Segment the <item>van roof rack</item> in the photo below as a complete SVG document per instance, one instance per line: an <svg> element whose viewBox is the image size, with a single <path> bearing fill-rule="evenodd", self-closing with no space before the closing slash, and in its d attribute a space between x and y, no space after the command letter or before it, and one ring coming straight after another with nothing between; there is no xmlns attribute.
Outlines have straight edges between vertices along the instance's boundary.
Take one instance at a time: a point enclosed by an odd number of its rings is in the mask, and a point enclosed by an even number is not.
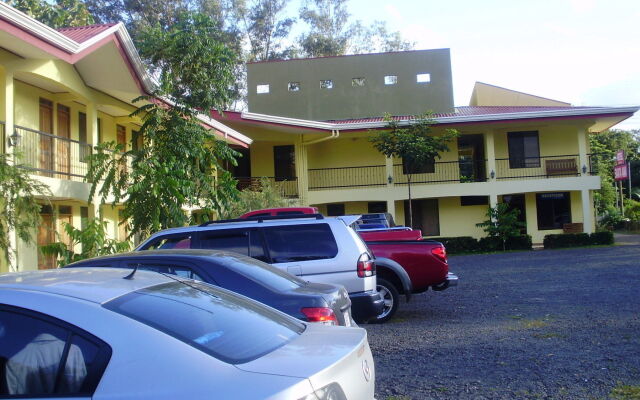
<svg viewBox="0 0 640 400"><path fill-rule="evenodd" d="M320 220L325 218L322 214L296 214L294 215L287 215L265 216L260 216L244 218L229 219L223 220L208 221L199 225L199 227L205 227L214 224L227 223L248 222L255 221L261 223L265 221L276 220L301 219L313 219Z"/></svg>

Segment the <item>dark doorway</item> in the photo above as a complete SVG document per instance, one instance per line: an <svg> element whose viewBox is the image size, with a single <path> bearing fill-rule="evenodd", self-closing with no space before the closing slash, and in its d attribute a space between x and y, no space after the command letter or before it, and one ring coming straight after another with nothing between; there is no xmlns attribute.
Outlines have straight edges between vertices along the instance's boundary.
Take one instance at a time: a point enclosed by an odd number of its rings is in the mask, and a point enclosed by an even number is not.
<svg viewBox="0 0 640 400"><path fill-rule="evenodd" d="M295 170L295 149L293 145L286 145L282 146L274 146L274 164L275 180L278 181L295 179L296 175Z"/></svg>
<svg viewBox="0 0 640 400"><path fill-rule="evenodd" d="M368 202L367 209L368 207L368 213L383 213L387 212L387 203L385 202Z"/></svg>
<svg viewBox="0 0 640 400"><path fill-rule="evenodd" d="M426 199L422 200L412 200L413 216L413 227L409 220L409 203L407 199L404 202L405 226L411 226L415 229L420 229L424 236L440 236L439 221L439 212L438 199Z"/></svg>
<svg viewBox="0 0 640 400"><path fill-rule="evenodd" d="M504 203L508 204L510 210L515 209L519 210L518 221L523 223L525 225L521 230L521 234L527 234L526 223L526 211L525 194L511 194L509 195L503 195L502 199Z"/></svg>
<svg viewBox="0 0 640 400"><path fill-rule="evenodd" d="M484 136L481 134L473 134L471 135L463 135L458 138L459 167L460 171L460 182L481 182L486 181L485 154L484 151Z"/></svg>

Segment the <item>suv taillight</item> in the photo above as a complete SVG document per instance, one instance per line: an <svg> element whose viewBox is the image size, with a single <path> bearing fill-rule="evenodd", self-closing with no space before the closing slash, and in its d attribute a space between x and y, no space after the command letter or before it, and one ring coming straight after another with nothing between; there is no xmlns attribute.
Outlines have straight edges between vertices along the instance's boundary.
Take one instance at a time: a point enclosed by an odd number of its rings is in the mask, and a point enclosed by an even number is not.
<svg viewBox="0 0 640 400"><path fill-rule="evenodd" d="M308 322L318 322L327 325L338 325L337 319L332 309L327 307L318 307L316 308L302 308L301 311L306 317Z"/></svg>
<svg viewBox="0 0 640 400"><path fill-rule="evenodd" d="M434 248L433 248L431 252L437 258L446 263L447 261L447 257L446 250L443 246L439 246Z"/></svg>
<svg viewBox="0 0 640 400"><path fill-rule="evenodd" d="M370 277L374 275L376 271L375 262L368 253L363 253L359 258L357 264L357 273L358 277L362 278L366 277Z"/></svg>

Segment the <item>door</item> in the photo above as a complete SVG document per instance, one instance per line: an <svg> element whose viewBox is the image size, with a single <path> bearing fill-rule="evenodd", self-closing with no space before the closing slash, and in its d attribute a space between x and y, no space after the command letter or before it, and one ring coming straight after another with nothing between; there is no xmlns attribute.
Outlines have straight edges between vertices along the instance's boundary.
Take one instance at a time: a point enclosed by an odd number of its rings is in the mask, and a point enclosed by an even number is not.
<svg viewBox="0 0 640 400"><path fill-rule="evenodd" d="M291 180L296 177L295 166L295 149L293 145L286 145L282 146L274 146L274 167L275 179L276 181Z"/></svg>
<svg viewBox="0 0 640 400"><path fill-rule="evenodd" d="M484 137L480 134L474 134L472 135L463 135L458 138L458 146L460 181L463 182L481 182L486 181L484 149Z"/></svg>
<svg viewBox="0 0 640 400"><path fill-rule="evenodd" d="M117 144L124 146L122 151L125 152L126 150L126 130L125 126L117 125L116 134L116 136ZM126 163L124 164L120 164L119 167L119 171L122 173L126 174L127 172L127 168Z"/></svg>
<svg viewBox="0 0 640 400"><path fill-rule="evenodd" d="M54 146L52 134L53 134L53 104L51 101L44 99L40 99L39 110L39 131L49 135L40 134L39 145L40 149L39 156L39 164L38 168L42 170L39 175L51 177L54 175L50 172L54 170Z"/></svg>
<svg viewBox="0 0 640 400"><path fill-rule="evenodd" d="M521 230L521 234L527 234L526 221L526 213L525 194L512 194L510 195L503 195L502 199L504 203L508 204L509 210L514 209L519 209L518 221L523 223L524 226Z"/></svg>
<svg viewBox="0 0 640 400"><path fill-rule="evenodd" d="M60 173L56 176L61 179L70 179L70 110L68 107L58 104L57 109L57 124L56 153L56 171Z"/></svg>
<svg viewBox="0 0 640 400"><path fill-rule="evenodd" d="M44 256L40 250L40 246L50 244L54 242L54 220L51 207L47 206L43 206L40 216L42 221L38 227L37 239L38 255L38 269L51 269L56 268L56 261L55 256Z"/></svg>

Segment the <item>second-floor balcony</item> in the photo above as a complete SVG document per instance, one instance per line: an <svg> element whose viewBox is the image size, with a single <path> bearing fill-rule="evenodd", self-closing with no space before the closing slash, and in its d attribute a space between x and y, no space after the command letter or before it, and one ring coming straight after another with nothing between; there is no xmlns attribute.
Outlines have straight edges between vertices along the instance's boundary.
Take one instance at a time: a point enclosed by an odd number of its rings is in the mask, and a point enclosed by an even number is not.
<svg viewBox="0 0 640 400"><path fill-rule="evenodd" d="M261 176L263 177L234 177L238 182L237 187L239 190L250 189L260 189L264 182L267 181L278 190L283 197L292 198L298 197L298 193L297 178L282 178Z"/></svg>
<svg viewBox="0 0 640 400"><path fill-rule="evenodd" d="M40 176L77 181L83 181L89 167L86 157L91 154L92 148L90 144L84 143L68 138L20 126L15 126L15 133L19 139L15 151L19 156L19 163L25 168Z"/></svg>
<svg viewBox="0 0 640 400"><path fill-rule="evenodd" d="M475 182L485 182L491 180L517 180L577 177L582 173L597 174L590 159L589 165L581 166L579 154L568 155L548 156L520 158L500 158L495 160L495 170L489 169L487 160L469 160L434 162L416 170L411 175L411 184L461 184ZM409 175L406 167L401 164L394 164L392 174L388 174L385 165L376 165L356 167L320 168L309 169L309 190L321 190L345 188L355 188L381 186L391 183L402 185L408 184Z"/></svg>

